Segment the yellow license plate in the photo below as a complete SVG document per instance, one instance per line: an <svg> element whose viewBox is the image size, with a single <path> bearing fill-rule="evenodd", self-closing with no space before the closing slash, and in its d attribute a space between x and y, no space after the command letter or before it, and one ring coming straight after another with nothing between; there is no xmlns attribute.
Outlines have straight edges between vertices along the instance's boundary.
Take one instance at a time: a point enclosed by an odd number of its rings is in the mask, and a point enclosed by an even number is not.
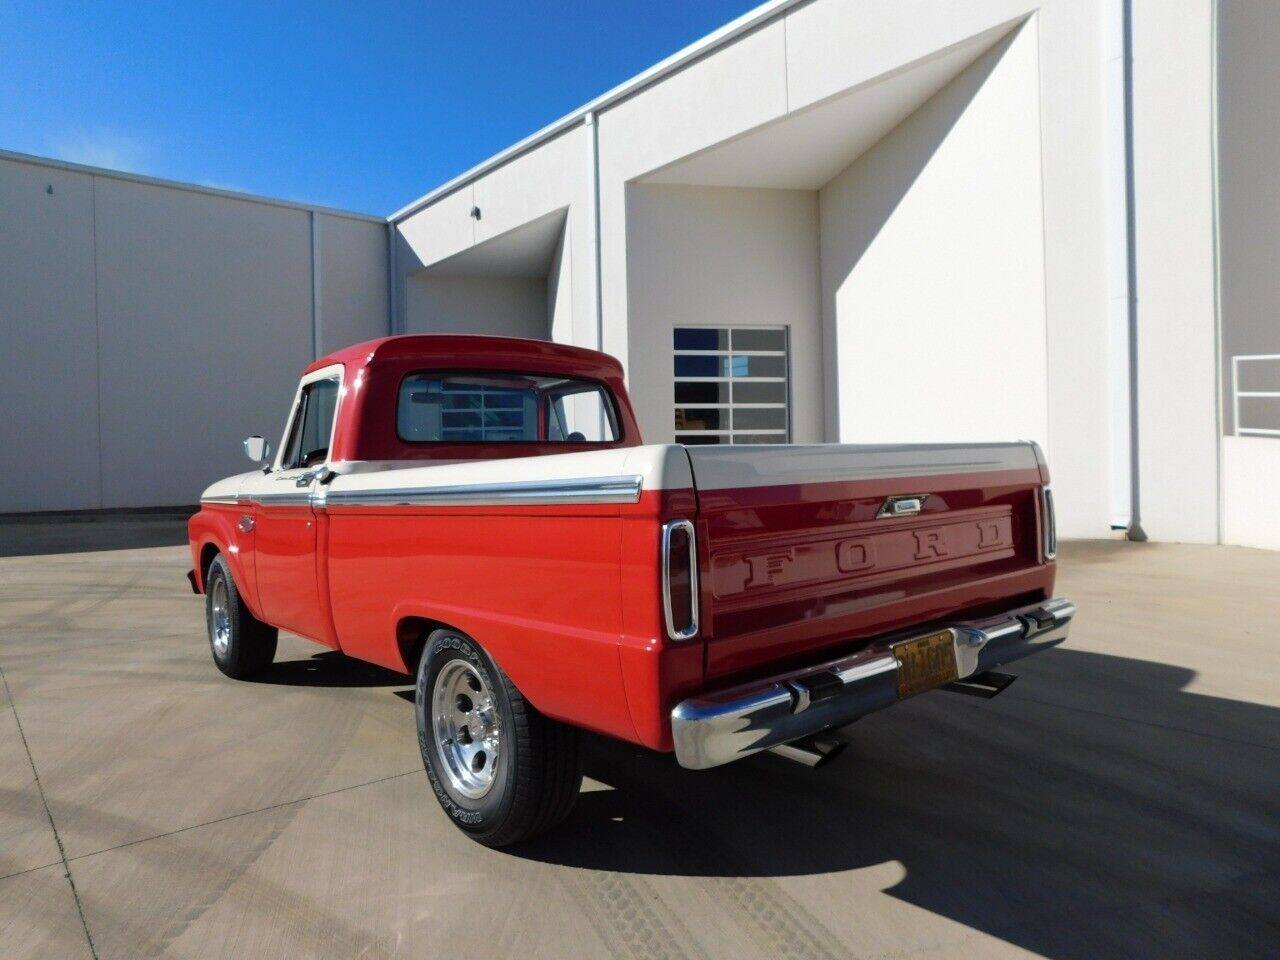
<svg viewBox="0 0 1280 960"><path fill-rule="evenodd" d="M898 663L897 686L899 698L906 698L932 689L957 679L957 668L953 636L953 632L949 629L892 644L891 649Z"/></svg>

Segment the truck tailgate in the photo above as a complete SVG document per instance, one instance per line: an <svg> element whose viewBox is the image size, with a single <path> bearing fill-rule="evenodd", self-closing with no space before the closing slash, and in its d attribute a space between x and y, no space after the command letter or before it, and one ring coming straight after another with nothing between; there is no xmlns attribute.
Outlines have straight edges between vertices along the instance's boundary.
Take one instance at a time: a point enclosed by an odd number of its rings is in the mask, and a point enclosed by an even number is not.
<svg viewBox="0 0 1280 960"><path fill-rule="evenodd" d="M721 447L688 447L699 507L702 625L708 677L730 679L801 662L817 651L838 646L852 647L879 634L960 613L981 613L1051 596L1054 571L1042 552L1040 491L1048 476L1034 444L976 445Z"/></svg>

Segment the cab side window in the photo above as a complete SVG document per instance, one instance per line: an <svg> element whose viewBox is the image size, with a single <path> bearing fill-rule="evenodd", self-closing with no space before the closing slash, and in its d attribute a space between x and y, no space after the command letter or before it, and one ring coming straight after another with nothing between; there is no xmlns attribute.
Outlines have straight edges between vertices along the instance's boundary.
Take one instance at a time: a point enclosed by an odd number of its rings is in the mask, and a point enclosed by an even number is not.
<svg viewBox="0 0 1280 960"><path fill-rule="evenodd" d="M282 461L282 470L314 466L326 462L340 387L337 378L314 381L303 388Z"/></svg>

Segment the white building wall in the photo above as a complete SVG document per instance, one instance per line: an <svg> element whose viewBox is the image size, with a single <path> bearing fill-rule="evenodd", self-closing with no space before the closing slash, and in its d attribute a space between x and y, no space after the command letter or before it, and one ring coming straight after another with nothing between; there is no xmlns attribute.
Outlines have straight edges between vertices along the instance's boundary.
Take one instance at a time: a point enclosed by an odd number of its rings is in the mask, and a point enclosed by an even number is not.
<svg viewBox="0 0 1280 960"><path fill-rule="evenodd" d="M103 506L124 507L194 502L205 485L243 463L238 441L255 432L273 438L294 391L299 368L312 359L310 222L306 212L109 179L97 179L98 328L100 357Z"/></svg>
<svg viewBox="0 0 1280 960"><path fill-rule="evenodd" d="M1223 542L1243 546L1280 550L1280 494L1277 490L1277 479L1280 475L1280 438L1251 436L1229 436L1223 438Z"/></svg>
<svg viewBox="0 0 1280 960"><path fill-rule="evenodd" d="M316 222L315 238L318 250L319 299L317 306L317 352L322 355L363 340L386 335L389 331L389 291L387 253L387 227L383 223L317 213L312 215Z"/></svg>
<svg viewBox="0 0 1280 960"><path fill-rule="evenodd" d="M814 191L639 184L631 184L628 194L628 328L629 382L640 427L648 442L673 442L673 327L678 326L789 326L790 334L792 440L801 444L823 441L823 390L818 270L818 202Z"/></svg>
<svg viewBox="0 0 1280 960"><path fill-rule="evenodd" d="M1108 134L1104 86L1107 68L1102 17L1110 16L1106 3L1049 2L1040 7L1035 18L1039 44L1041 175L1044 196L1043 229L1050 470L1053 478L1058 525L1063 536L1097 538L1111 534L1113 473L1127 474L1127 441L1117 444L1122 460L1115 459L1109 439L1113 427L1108 370L1112 336L1109 326L1107 253L1110 243L1124 244L1123 237L1108 238L1108 197L1104 161Z"/></svg>
<svg viewBox="0 0 1280 960"><path fill-rule="evenodd" d="M551 329L557 339L585 346L597 347L593 249L591 223L593 200L590 127L584 123L401 220L397 229L396 273L400 279L399 330L408 331L433 330L422 310L431 300L423 300L420 277L436 265L559 211L566 211L562 248L556 252L551 296L543 295L544 309L554 308ZM495 295L507 301L521 284L505 284L507 291ZM500 333L505 331L482 325L470 330L477 333ZM485 296L479 283L471 286L477 296ZM548 337L545 323L535 336ZM496 281L510 279L494 274ZM478 207L479 220L471 212Z"/></svg>
<svg viewBox="0 0 1280 960"><path fill-rule="evenodd" d="M94 303L93 178L83 174L0 160L0 361L3 365L0 393L0 512L88 508L100 506L97 334Z"/></svg>
<svg viewBox="0 0 1280 960"><path fill-rule="evenodd" d="M0 158L0 349L5 416L0 433L0 512L189 505L211 481L245 468L240 440L258 432L275 442L300 369L314 358L313 298L322 349L387 333L386 225L374 220L322 214L318 236L330 240L313 262L321 271L313 283L312 210L52 163Z"/></svg>
<svg viewBox="0 0 1280 960"><path fill-rule="evenodd" d="M548 335L548 305L546 281L540 278L443 276L439 277L410 277L407 286L407 333L467 333L545 339Z"/></svg>
<svg viewBox="0 0 1280 960"><path fill-rule="evenodd" d="M1141 509L1143 527L1150 538L1164 541L1218 542L1218 451L1214 234L1212 112L1212 0L1137 0L1133 3L1135 204L1139 326L1138 367Z"/></svg>
<svg viewBox="0 0 1280 960"><path fill-rule="evenodd" d="M555 249L546 282L546 328L552 341L562 343L580 343L583 337L587 342L595 346L596 338L594 327L594 293L586 283L581 290L575 285L573 266L574 239L571 226L566 218L563 234ZM574 329L575 315L581 318L581 329ZM583 266L583 272L588 274L592 268L588 264ZM577 259L581 265L584 258L580 255ZM575 310L575 295L579 300Z"/></svg>
<svg viewBox="0 0 1280 960"><path fill-rule="evenodd" d="M600 181L604 349L618 358L630 370L628 297L639 287L628 278L628 183L654 169L784 115L787 109L785 27L780 19L749 34L690 67L620 103L600 115ZM643 381L632 379L639 389L644 390Z"/></svg>
<svg viewBox="0 0 1280 960"><path fill-rule="evenodd" d="M820 193L823 306L838 435L843 442L903 442L1049 439L1036 33L1033 23L992 49L831 182Z"/></svg>

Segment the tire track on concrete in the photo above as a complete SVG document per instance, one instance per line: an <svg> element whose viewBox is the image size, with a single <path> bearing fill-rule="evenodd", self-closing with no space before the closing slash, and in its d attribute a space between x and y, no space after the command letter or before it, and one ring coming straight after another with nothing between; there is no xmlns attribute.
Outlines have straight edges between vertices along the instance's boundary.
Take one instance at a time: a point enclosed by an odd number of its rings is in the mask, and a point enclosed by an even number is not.
<svg viewBox="0 0 1280 960"><path fill-rule="evenodd" d="M758 875L761 871L716 829L717 818L700 815L691 819L688 811L717 809L714 798L688 790L697 775L672 779L668 758L638 754L627 759L619 789L644 807L621 818L636 832L626 835L626 849L614 855L614 860L642 859L651 874L589 871L587 877L607 877L606 881L594 879L594 889L570 874L560 873L562 881L573 885L589 921L598 929L618 926L623 932L618 941L637 957L706 957L705 952L676 913L659 896L673 889L669 877L690 878L713 900L719 912L732 914L735 928L750 932L751 943L759 945L759 956L785 960L847 960L851 953L828 927L774 879ZM770 832L769 817L756 812L769 809L768 797L756 785L756 802L725 815L758 821L756 833L767 838ZM643 916L661 935L642 935L634 930ZM684 811L684 815L666 815L666 811ZM649 770L655 763L663 766L663 770ZM572 820L563 829L573 830Z"/></svg>
<svg viewBox="0 0 1280 960"><path fill-rule="evenodd" d="M772 877L761 875L761 868L744 855L738 844L728 841L717 827L719 818L699 824L704 829L694 830L694 823L676 818L677 838L674 845L667 829L665 843L680 850L683 864L689 874L718 878L715 889L770 948L763 955L784 960L848 960L850 951L823 921ZM752 781L743 785L739 795L752 798L732 812L733 817L752 820L756 828L748 832L766 839L771 835L773 815L767 811L785 811L788 804L774 801L774 793L785 789L785 781L752 776L751 767L708 774L692 774L678 779L653 777L641 780L674 785L686 781L695 785L705 777L736 777ZM675 809L692 806L699 809L715 809L717 801L705 793L701 801L695 792L676 795L664 790L664 799ZM724 784L714 785L710 779L704 780L706 788L722 792ZM670 763L668 758L646 757L647 763Z"/></svg>
<svg viewBox="0 0 1280 960"><path fill-rule="evenodd" d="M614 957L624 955L635 960L710 960L708 956L676 913L662 905L648 885L628 875L614 872L573 870L558 874L560 882L582 910L584 916Z"/></svg>

